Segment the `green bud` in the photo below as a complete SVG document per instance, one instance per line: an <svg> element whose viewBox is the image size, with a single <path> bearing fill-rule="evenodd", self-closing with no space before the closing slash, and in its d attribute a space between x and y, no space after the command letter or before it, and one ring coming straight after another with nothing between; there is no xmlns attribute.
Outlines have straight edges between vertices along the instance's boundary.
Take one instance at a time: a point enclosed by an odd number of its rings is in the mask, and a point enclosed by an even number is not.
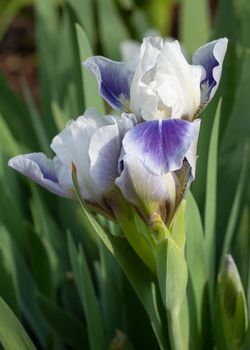
<svg viewBox="0 0 250 350"><path fill-rule="evenodd" d="M226 349L239 349L244 339L248 323L246 301L244 291L238 270L231 255L227 255L222 266L218 277L217 286L217 338L219 347Z"/></svg>

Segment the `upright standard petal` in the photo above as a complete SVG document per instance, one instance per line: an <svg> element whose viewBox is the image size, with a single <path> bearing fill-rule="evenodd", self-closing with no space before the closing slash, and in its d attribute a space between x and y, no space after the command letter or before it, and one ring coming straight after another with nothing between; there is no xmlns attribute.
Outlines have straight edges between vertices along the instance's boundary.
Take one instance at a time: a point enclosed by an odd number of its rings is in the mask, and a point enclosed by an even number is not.
<svg viewBox="0 0 250 350"><path fill-rule="evenodd" d="M45 154L41 153L32 153L30 154L20 155L10 159L8 163L9 166L26 176L30 178L37 183L49 191L62 197L70 197L70 192L64 189L64 188L59 182L55 168L55 164L53 160L47 158Z"/></svg>
<svg viewBox="0 0 250 350"><path fill-rule="evenodd" d="M157 113L157 107L159 99L154 89L154 76L157 59L163 44L162 38L158 37L150 37L144 39L140 49L140 53L139 62L132 80L131 84L130 97L131 95L130 104L130 110L138 116L142 116L146 120L148 115L153 115Z"/></svg>
<svg viewBox="0 0 250 350"><path fill-rule="evenodd" d="M89 69L95 76L98 82L99 90L100 95L110 104L112 108L123 111L127 109L129 103L130 93L130 88L131 82L134 72L133 67L125 63L121 62L116 62L100 56L94 56L87 59L84 63L85 67Z"/></svg>
<svg viewBox="0 0 250 350"><path fill-rule="evenodd" d="M194 65L201 65L204 69L204 74L201 80L200 87L201 85L201 106L205 106L213 97L218 87L221 78L222 66L227 48L228 40L227 38L223 38L210 42L205 45L201 47L194 53L192 61Z"/></svg>
<svg viewBox="0 0 250 350"><path fill-rule="evenodd" d="M165 111L165 117L179 118L183 118L191 120L200 104L200 82L203 71L201 67L193 66L188 63L182 52L178 41L172 42L165 42L163 47L158 57L157 62L156 74L155 74L154 79L156 83L156 91L161 100L162 107Z"/></svg>
<svg viewBox="0 0 250 350"><path fill-rule="evenodd" d="M148 168L154 173L160 175L166 174L168 172L181 168L185 156L191 144L195 140L196 131L193 123L183 120L175 119L170 119L166 120L158 120L146 122L137 125L127 133L123 141L123 147L126 155L135 155Z"/></svg>

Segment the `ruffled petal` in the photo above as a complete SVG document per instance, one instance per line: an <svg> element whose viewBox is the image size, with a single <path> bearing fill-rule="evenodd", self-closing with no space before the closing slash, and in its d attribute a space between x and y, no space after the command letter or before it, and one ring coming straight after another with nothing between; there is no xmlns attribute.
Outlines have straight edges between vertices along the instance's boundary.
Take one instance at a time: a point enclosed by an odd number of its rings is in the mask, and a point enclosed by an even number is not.
<svg viewBox="0 0 250 350"><path fill-rule="evenodd" d="M121 62L116 62L100 56L94 56L87 59L84 63L85 67L94 74L97 80L99 88L99 92L102 97L110 104L112 108L119 110L125 110L128 105L128 101L130 97L130 88L131 82L134 72L128 64Z"/></svg>
<svg viewBox="0 0 250 350"><path fill-rule="evenodd" d="M157 59L163 44L162 38L158 37L149 37L144 39L140 51L140 56L139 63L136 69L131 85L131 89L130 110L137 115L141 115L146 120L147 116L153 114L157 112L157 106L159 98L154 90L154 83L152 84Z"/></svg>
<svg viewBox="0 0 250 350"><path fill-rule="evenodd" d="M167 120L156 120L142 123L137 125L127 133L123 141L123 146L126 154L135 156L142 161L144 165L154 173L160 175L167 174L165 173L179 169L182 165L185 156L192 142L194 141L196 133L193 123L183 120L175 119L169 119Z"/></svg>
<svg viewBox="0 0 250 350"><path fill-rule="evenodd" d="M62 197L70 197L70 192L64 189L64 187L59 183L57 175L55 168L55 165L53 160L47 158L45 154L41 153L32 153L30 154L20 155L10 159L8 163L9 166L26 176L30 178L37 183L46 189L53 193Z"/></svg>
<svg viewBox="0 0 250 350"><path fill-rule="evenodd" d="M90 165L90 174L92 178L95 182L98 187L101 193L105 193L115 182L115 180L118 174L118 167L119 159L121 151L122 144L122 140L127 131L133 127L133 123L124 113L121 118L117 118L113 117L114 123L115 124L111 125L105 126L96 131L91 140L89 149Z"/></svg>
<svg viewBox="0 0 250 350"><path fill-rule="evenodd" d="M165 42L157 60L157 65L155 77L156 91L161 100L162 104L164 105L163 109L166 113L165 117L180 118L184 117L191 120L200 104L200 83L203 71L201 67L197 66L193 66L188 63L182 52L178 41L172 42Z"/></svg>
<svg viewBox="0 0 250 350"><path fill-rule="evenodd" d="M88 152L91 139L96 130L104 125L112 123L112 119L103 117L96 111L91 109L86 111L86 113L75 121L70 122L61 133L60 133L52 140L51 147L56 154L59 160L65 165L68 170L65 171L70 171L72 162L75 164L77 171L77 175L83 198L90 201L97 201L100 199L100 195L89 173L90 161ZM65 169L58 169L58 176L64 178Z"/></svg>
<svg viewBox="0 0 250 350"><path fill-rule="evenodd" d="M200 65L204 67L205 71L200 84L201 88L201 105L205 105L211 100L215 93L218 87L221 78L222 66L227 48L228 40L227 38L223 38L210 42L205 45L201 47L194 53L192 61L194 65Z"/></svg>

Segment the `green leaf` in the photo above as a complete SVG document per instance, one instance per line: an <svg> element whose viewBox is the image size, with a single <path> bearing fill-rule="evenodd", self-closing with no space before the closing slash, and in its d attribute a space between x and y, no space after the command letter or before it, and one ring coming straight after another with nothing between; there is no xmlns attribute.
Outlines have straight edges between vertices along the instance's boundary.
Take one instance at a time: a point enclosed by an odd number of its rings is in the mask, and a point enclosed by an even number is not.
<svg viewBox="0 0 250 350"><path fill-rule="evenodd" d="M87 346L88 342L86 330L83 325L69 314L60 308L49 299L42 294L38 294L38 301L41 308L48 322L54 331L69 345L79 350L86 346Z"/></svg>
<svg viewBox="0 0 250 350"><path fill-rule="evenodd" d="M24 80L22 86L24 95L29 109L31 120L36 136L40 146L44 153L48 154L46 155L51 155L51 151L49 147L49 139L41 118L36 107L32 97L31 92L27 84Z"/></svg>
<svg viewBox="0 0 250 350"><path fill-rule="evenodd" d="M3 300L0 296L0 342L3 346L5 350L34 350L36 349L31 340L26 333L24 329L20 323L11 310Z"/></svg>
<svg viewBox="0 0 250 350"><path fill-rule="evenodd" d="M20 140L27 146L31 148L38 147L38 144L35 136L33 132L32 124L30 118L28 109L24 102L14 94L7 84L3 77L0 74L0 92L1 90L0 99L0 112L6 123L7 124L16 140Z"/></svg>
<svg viewBox="0 0 250 350"><path fill-rule="evenodd" d="M78 254L72 239L70 235L68 235L68 246L70 259L73 271L75 276L78 293L80 297L87 323L88 333L89 338L90 346L92 350L104 349L106 345L106 341L104 333L104 328L103 321L101 316L100 309L95 293L94 287L91 278L89 270L87 264L83 251L81 247L80 248L79 254Z"/></svg>
<svg viewBox="0 0 250 350"><path fill-rule="evenodd" d="M243 156L243 162L241 171L238 184L236 190L234 199L225 235L223 245L221 256L221 264L225 255L229 252L234 233L238 223L241 212L243 202L244 198L243 194L247 185L249 170L249 165L250 147L247 142Z"/></svg>
<svg viewBox="0 0 250 350"><path fill-rule="evenodd" d="M157 272L160 289L163 302L168 312L172 315L178 314L180 310L183 303L186 292L187 282L187 267L183 251L182 251L172 239L166 239L159 243L157 254Z"/></svg>
<svg viewBox="0 0 250 350"><path fill-rule="evenodd" d="M82 82L84 94L85 108L91 107L95 107L100 113L105 114L105 110L103 101L98 92L98 87L96 79L86 68L82 67ZM79 49L80 61L82 63L89 57L93 55L91 47L86 34L82 28L76 23L76 31Z"/></svg>
<svg viewBox="0 0 250 350"><path fill-rule="evenodd" d="M129 34L119 15L119 14L112 0L98 0L97 3L98 4L97 8L99 21L101 42L105 55L111 59L120 60L120 51L119 47L122 40L129 38Z"/></svg>
<svg viewBox="0 0 250 350"><path fill-rule="evenodd" d="M83 210L83 214L87 223L88 221L89 229L101 239L108 249L115 257L118 261L135 291L139 299L147 312L153 329L157 338L161 350L166 349L166 331L160 315L162 311L162 306L158 303L159 292L157 288L157 282L154 275L152 273L135 253L127 241L127 240L122 237L117 236L113 236L105 232L85 207L84 201L83 201L75 175L72 173L73 182L76 196Z"/></svg>
<svg viewBox="0 0 250 350"><path fill-rule="evenodd" d="M53 116L55 123L59 131L63 130L65 126L69 119L68 118L64 112L60 107L56 101L53 101L51 105Z"/></svg>
<svg viewBox="0 0 250 350"><path fill-rule="evenodd" d="M202 45L206 43L209 35L209 20L208 1L204 0L195 1L197 0L182 0L181 8L180 35L180 39L183 45L188 52L192 53L196 50ZM197 23L193 18L199 19L199 30L197 30Z"/></svg>
<svg viewBox="0 0 250 350"><path fill-rule="evenodd" d="M167 311L169 335L171 345L173 350L188 350L189 336L189 329L188 314L186 294L187 282L188 281L187 266L185 259L184 253L171 238L160 241L157 253L157 270L158 280L160 288L162 300Z"/></svg>
<svg viewBox="0 0 250 350"><path fill-rule="evenodd" d="M16 276L16 272L15 265L11 243L7 232L5 228L1 226L0 231L0 273L1 277L0 294L4 299L5 301L11 308L18 317L20 313L18 302L18 288Z"/></svg>
<svg viewBox="0 0 250 350"><path fill-rule="evenodd" d="M216 218L217 184L217 160L219 128L220 117L221 107L221 99L218 105L214 121L210 143L209 148L208 160L207 173L206 192L205 213L205 219L204 217L205 225L205 245L206 251L205 251L207 262L207 266L209 266L209 271L210 293L212 297L214 283L215 269L215 260L216 238L215 234Z"/></svg>
<svg viewBox="0 0 250 350"><path fill-rule="evenodd" d="M0 116L0 127L1 141L1 145L8 156L16 156L20 151L17 142L12 134L11 129L10 131L9 127L1 115Z"/></svg>
<svg viewBox="0 0 250 350"><path fill-rule="evenodd" d="M204 321L203 317L206 313L206 322L209 322L208 311L207 289L208 275L207 261L205 257L204 237L202 223L199 209L190 191L187 196L186 211L186 236L187 240L186 245L186 253L189 276L188 291L190 323L190 330L191 334L190 339L191 343L194 348L202 348L202 340L203 332L209 331L205 324L203 328Z"/></svg>
<svg viewBox="0 0 250 350"><path fill-rule="evenodd" d="M115 259L101 241L99 244L100 261L98 277L99 277L99 286L101 297L101 302L103 310L103 315L105 323L106 328L110 339L114 336L116 329L124 329L124 324L122 314L123 309L120 302L124 299L122 272L120 267Z"/></svg>
<svg viewBox="0 0 250 350"><path fill-rule="evenodd" d="M95 47L96 41L96 29L95 16L94 9L95 5L92 0L67 0L74 12L76 17L78 18L78 22L85 31L93 47Z"/></svg>
<svg viewBox="0 0 250 350"><path fill-rule="evenodd" d="M53 290L53 280L50 262L48 257L48 253L44 244L39 236L33 229L31 226L27 226L26 232L27 238L26 240L33 274L35 280L38 288L42 293L48 296L52 296Z"/></svg>

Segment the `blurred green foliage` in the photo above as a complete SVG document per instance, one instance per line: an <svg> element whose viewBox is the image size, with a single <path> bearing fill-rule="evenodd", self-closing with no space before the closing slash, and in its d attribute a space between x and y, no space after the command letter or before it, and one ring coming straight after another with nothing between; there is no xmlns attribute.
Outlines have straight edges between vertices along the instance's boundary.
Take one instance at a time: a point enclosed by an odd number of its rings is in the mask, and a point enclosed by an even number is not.
<svg viewBox="0 0 250 350"><path fill-rule="evenodd" d="M208 40L226 36L230 42L224 65L221 84L216 96L204 112L199 143L196 180L187 199L186 227L187 235L187 258L189 278L187 298L190 321L190 349L212 349L216 330L209 326L215 315L215 289L217 272L225 254L230 252L234 256L245 291L247 306L250 312L250 208L248 179L250 158L249 150L250 120L249 98L250 74L250 2L246 0L219 0L216 19L212 24L208 2L189 0L145 0L66 0L62 1L42 0L1 0L0 5L0 37L4 36L12 19L25 5L34 5L40 100L39 108L26 81L20 81L24 100L13 93L4 77L0 77L0 246L0 341L6 350L39 349L162 349L169 349L166 326L160 322L165 316L154 276L146 268L128 245L120 239L115 225L100 218L93 224L77 204L54 196L39 188L7 167L8 158L21 153L41 150L50 154L49 142L68 120L82 114L85 108L93 106L103 113L107 109L97 92L96 80L82 68L81 62L93 53L103 54L113 59L120 59L120 42L128 38L141 40L145 30L154 27L164 36L172 35L173 15L179 6L178 26L179 38L189 54ZM101 226L111 233L106 238L106 247L99 238ZM118 255L119 265L112 255ZM250 344L247 335L244 346ZM124 255L131 256L128 263Z"/></svg>

